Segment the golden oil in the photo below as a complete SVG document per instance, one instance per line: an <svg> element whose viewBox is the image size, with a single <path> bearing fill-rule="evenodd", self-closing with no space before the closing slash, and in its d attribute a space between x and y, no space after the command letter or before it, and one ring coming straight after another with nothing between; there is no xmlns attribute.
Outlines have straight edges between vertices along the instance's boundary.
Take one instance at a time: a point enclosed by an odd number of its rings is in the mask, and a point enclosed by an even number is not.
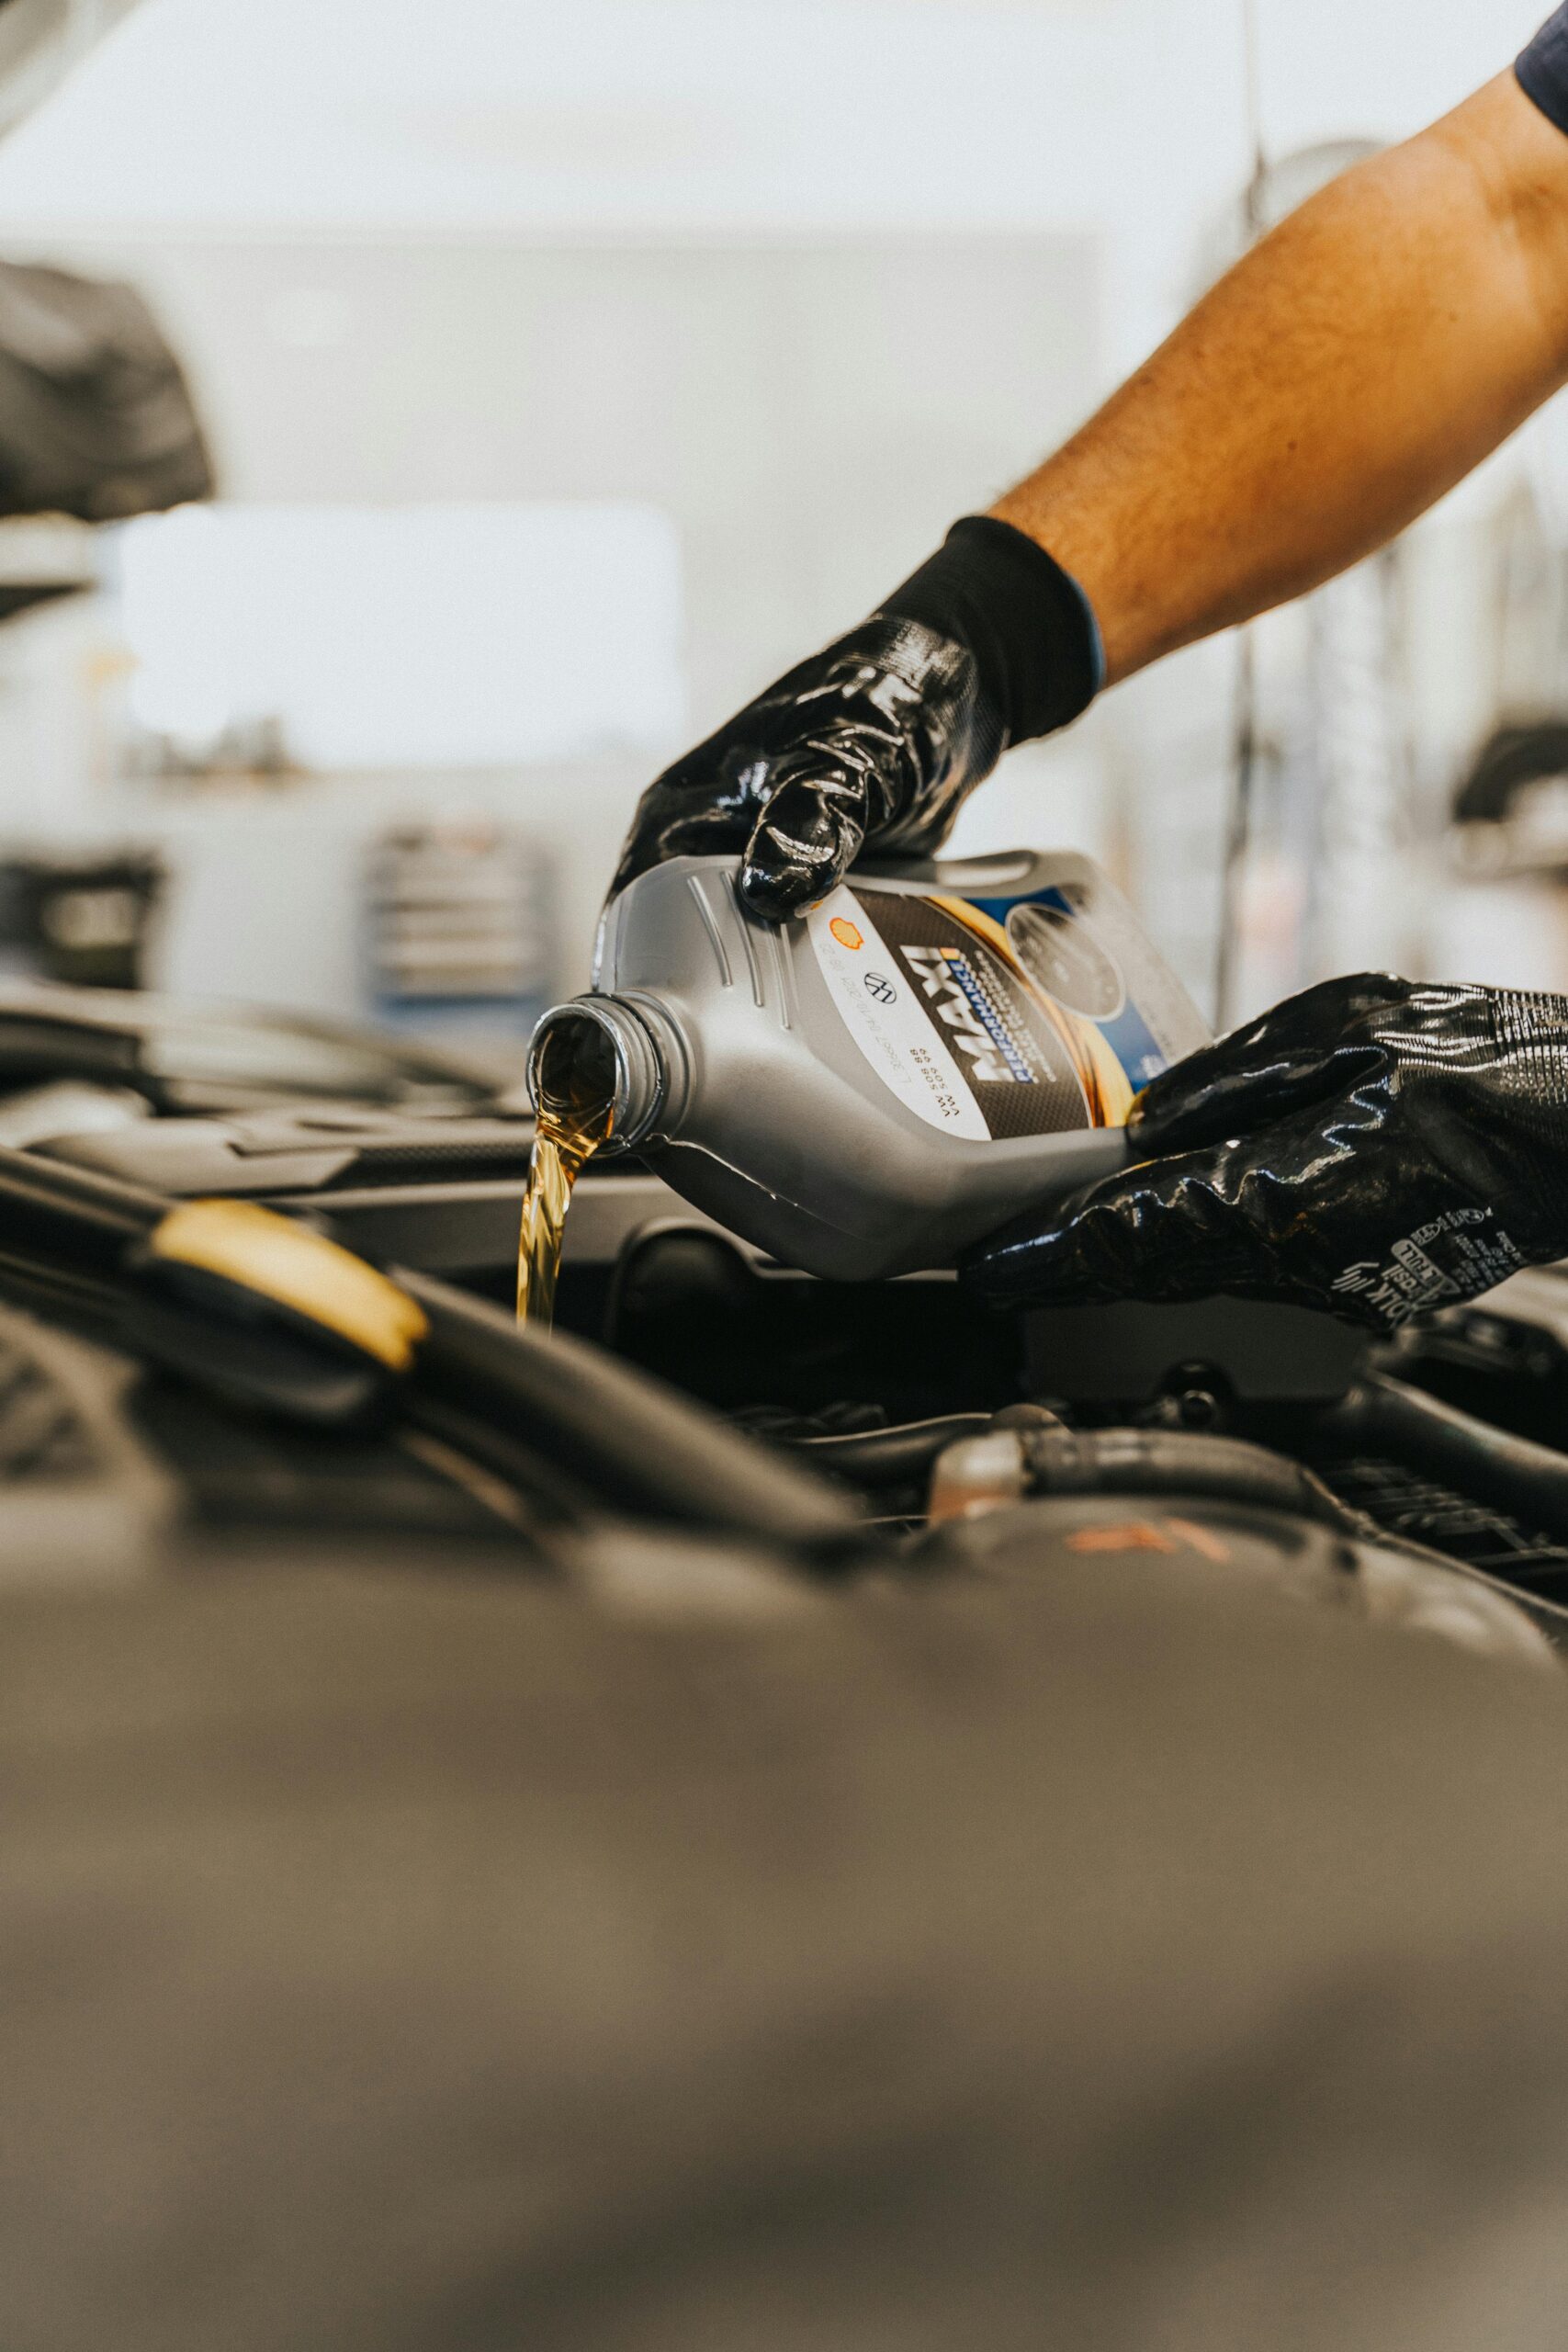
<svg viewBox="0 0 1568 2352"><path fill-rule="evenodd" d="M516 1318L544 1331L551 1327L568 1211L574 1184L590 1158L609 1139L614 1117L615 1059L606 1039L593 1024L577 1019L553 1033L536 1075L536 1132L521 1212L517 1271Z"/></svg>

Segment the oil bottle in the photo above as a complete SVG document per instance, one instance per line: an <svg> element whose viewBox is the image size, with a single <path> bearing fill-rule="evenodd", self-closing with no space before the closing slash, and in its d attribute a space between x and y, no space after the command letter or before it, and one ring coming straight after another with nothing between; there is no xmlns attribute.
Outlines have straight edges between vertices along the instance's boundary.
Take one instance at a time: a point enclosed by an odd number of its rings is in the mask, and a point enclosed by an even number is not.
<svg viewBox="0 0 1568 2352"><path fill-rule="evenodd" d="M776 1259L823 1277L864 1281L940 1265L1028 1204L1076 1187L1125 1161L1124 1123L1137 1090L1209 1036L1203 1021L1105 875L1078 854L1020 852L960 862L861 867L801 918L775 926L749 916L739 896L734 857L680 857L643 874L610 903L602 924L591 992L547 1012L533 1036L529 1073L536 1106L603 1153L635 1153L690 1202Z"/></svg>

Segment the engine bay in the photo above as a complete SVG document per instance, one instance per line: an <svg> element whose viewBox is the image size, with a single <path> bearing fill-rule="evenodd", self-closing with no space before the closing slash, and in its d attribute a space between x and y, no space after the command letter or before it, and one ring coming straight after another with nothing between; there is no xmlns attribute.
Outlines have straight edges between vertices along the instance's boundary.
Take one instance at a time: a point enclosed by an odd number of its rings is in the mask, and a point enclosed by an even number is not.
<svg viewBox="0 0 1568 2352"><path fill-rule="evenodd" d="M154 1081L122 1054L111 1091L74 1051L35 1051L4 1106L36 1130L12 1159L78 1188L126 1188L146 1201L213 1200L279 1211L383 1268L471 1306L492 1351L525 1350L536 1408L431 1396L412 1413L395 1401L334 1427L234 1387L224 1347L105 1313L60 1251L6 1250L10 1501L60 1477L96 1429L127 1477L127 1510L157 1556L274 1546L460 1556L502 1566L624 1549L631 1528L700 1527L813 1574L815 1538L753 1514L687 1504L636 1466L638 1413L671 1411L669 1443L719 1448L730 1489L773 1469L827 1502L839 1561L976 1563L989 1550L1132 1551L1208 1573L1241 1563L1286 1589L1343 1589L1324 1564L1374 1553L1482 1599L1465 1637L1486 1645L1492 1600L1506 1594L1539 1641L1568 1626L1568 1458L1556 1444L1568 1399L1568 1273L1536 1272L1382 1342L1308 1311L1235 1300L988 1315L942 1272L854 1284L794 1273L688 1207L648 1167L625 1159L586 1170L569 1227L555 1341L519 1341L510 1327L519 1204L532 1123L516 1092L419 1068L410 1087L367 1049L374 1093L289 1096L275 1069L259 1100L253 1074L215 1102L214 1056L193 1015L173 1024L209 1092L198 1111L165 1053ZM66 1512L73 1556L91 1548L92 1510ZM75 1090L51 1115L38 1100L66 1075Z"/></svg>

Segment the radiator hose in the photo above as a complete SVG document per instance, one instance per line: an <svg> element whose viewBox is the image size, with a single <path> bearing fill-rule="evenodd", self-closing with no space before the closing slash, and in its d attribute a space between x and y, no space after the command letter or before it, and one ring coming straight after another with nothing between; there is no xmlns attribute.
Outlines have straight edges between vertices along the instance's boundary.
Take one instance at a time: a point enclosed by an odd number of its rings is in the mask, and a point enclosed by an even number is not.
<svg viewBox="0 0 1568 2352"><path fill-rule="evenodd" d="M1353 1536L1365 1535L1366 1521L1335 1497L1314 1474L1284 1456L1247 1441L1206 1434L1127 1428L1083 1431L1048 1421L1004 1430L953 1446L938 1461L931 1499L932 1519L962 1518L1001 1502L1048 1495L1187 1496L1235 1502L1303 1516Z"/></svg>

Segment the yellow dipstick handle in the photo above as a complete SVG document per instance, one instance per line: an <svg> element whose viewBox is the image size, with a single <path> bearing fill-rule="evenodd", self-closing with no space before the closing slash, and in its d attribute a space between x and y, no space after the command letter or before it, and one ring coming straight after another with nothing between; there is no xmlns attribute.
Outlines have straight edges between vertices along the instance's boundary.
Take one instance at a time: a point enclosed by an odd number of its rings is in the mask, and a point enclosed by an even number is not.
<svg viewBox="0 0 1568 2352"><path fill-rule="evenodd" d="M429 1325L420 1306L390 1280L344 1248L289 1218L251 1203L205 1198L183 1204L165 1216L150 1236L149 1251L157 1260L196 1268L231 1282L322 1326L397 1373L406 1370Z"/></svg>

